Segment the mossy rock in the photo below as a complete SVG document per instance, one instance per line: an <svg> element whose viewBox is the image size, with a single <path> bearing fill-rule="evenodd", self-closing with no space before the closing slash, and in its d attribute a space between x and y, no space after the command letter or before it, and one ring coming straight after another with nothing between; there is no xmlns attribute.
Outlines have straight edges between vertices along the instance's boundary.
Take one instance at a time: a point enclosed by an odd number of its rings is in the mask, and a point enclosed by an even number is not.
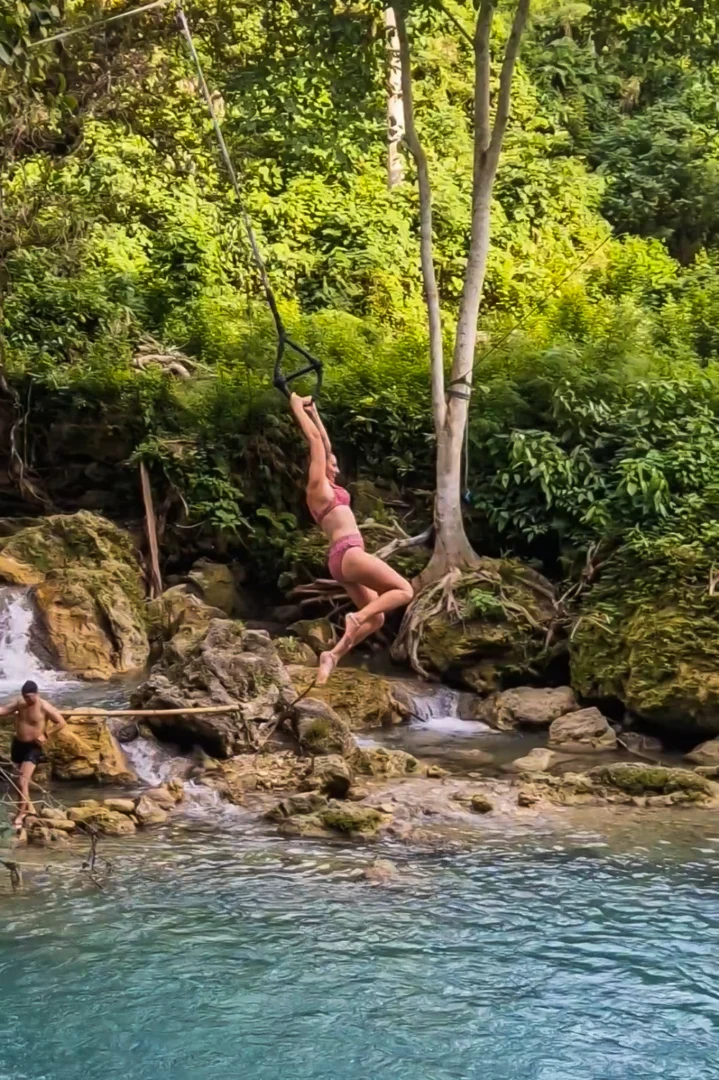
<svg viewBox="0 0 719 1080"><path fill-rule="evenodd" d="M274 643L281 660L287 665L312 666L317 666L317 654L311 646L298 638L289 636L274 638Z"/></svg>
<svg viewBox="0 0 719 1080"><path fill-rule="evenodd" d="M311 697L304 697L294 705L294 730L302 750L314 756L338 754L349 760L357 749L355 741L349 727L325 701Z"/></svg>
<svg viewBox="0 0 719 1080"><path fill-rule="evenodd" d="M386 819L386 815L374 808L351 803L331 804L325 809L319 812L318 817L324 828L346 835L374 835Z"/></svg>
<svg viewBox="0 0 719 1080"><path fill-rule="evenodd" d="M82 677L103 679L139 670L145 665L149 654L149 645L146 631L143 578L130 536L97 514L81 511L71 515L52 515L0 541L0 581L35 586L34 595L40 618L41 632L59 667Z"/></svg>
<svg viewBox="0 0 719 1080"><path fill-rule="evenodd" d="M337 642L337 635L334 627L328 618L323 618L299 620L287 628L298 639L311 647L316 654L332 649Z"/></svg>
<svg viewBox="0 0 719 1080"><path fill-rule="evenodd" d="M175 653L187 653L206 632L210 622L214 619L227 617L221 609L210 606L185 583L171 587L147 604L146 611L149 638L153 655L158 658L164 644L172 640Z"/></svg>
<svg viewBox="0 0 719 1080"><path fill-rule="evenodd" d="M707 585L714 553L697 549L696 545L677 546L662 560L641 559L620 551L608 564L606 572L584 600L569 646L573 688L583 696L593 698L618 698L633 714L682 734L719 734L719 597L709 595Z"/></svg>
<svg viewBox="0 0 719 1080"><path fill-rule="evenodd" d="M553 589L549 581L518 560L482 558L474 571L455 575L454 583L439 582L426 587L415 600L408 637L392 651L398 659L404 659L408 651L414 662L423 670L436 673L480 693L488 693L501 687L505 681L538 674L547 663L546 636L556 617Z"/></svg>
<svg viewBox="0 0 719 1080"><path fill-rule="evenodd" d="M415 757L401 750L389 750L383 747L358 747L352 758L352 765L359 774L380 777L395 777L414 774L419 772L419 762Z"/></svg>
<svg viewBox="0 0 719 1080"><path fill-rule="evenodd" d="M408 720L409 711L402 692L395 693L395 685L389 680L362 670L353 668L336 668L325 686L312 686L310 696L315 699L324 702L355 732L381 727L390 727ZM292 668L290 674L300 693L316 679L316 672L310 668Z"/></svg>
<svg viewBox="0 0 719 1080"><path fill-rule="evenodd" d="M715 790L710 781L691 770L639 763L619 763L600 766L590 771L589 776L593 782L615 787L631 795L667 795L676 792L685 792L701 797L713 797Z"/></svg>
<svg viewBox="0 0 719 1080"><path fill-rule="evenodd" d="M203 635L188 649L178 647L176 635L165 647L161 658L153 667L146 681L131 694L131 707L158 711L147 722L158 737L187 748L198 745L214 757L229 758L253 747L251 724L262 724L275 719L278 708L288 705L297 695L266 631L247 629L241 622L225 619L212 619ZM227 712L199 713L189 712L165 716L164 711L207 706L227 707Z"/></svg>

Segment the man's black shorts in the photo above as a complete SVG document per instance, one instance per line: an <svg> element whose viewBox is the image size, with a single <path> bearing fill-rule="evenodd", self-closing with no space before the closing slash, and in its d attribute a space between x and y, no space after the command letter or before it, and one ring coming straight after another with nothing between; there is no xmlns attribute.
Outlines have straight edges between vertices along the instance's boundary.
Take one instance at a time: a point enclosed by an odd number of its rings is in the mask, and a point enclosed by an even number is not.
<svg viewBox="0 0 719 1080"><path fill-rule="evenodd" d="M42 747L37 741L25 741L13 738L11 746L11 759L14 764L19 766L26 762L30 762L36 765L42 760Z"/></svg>

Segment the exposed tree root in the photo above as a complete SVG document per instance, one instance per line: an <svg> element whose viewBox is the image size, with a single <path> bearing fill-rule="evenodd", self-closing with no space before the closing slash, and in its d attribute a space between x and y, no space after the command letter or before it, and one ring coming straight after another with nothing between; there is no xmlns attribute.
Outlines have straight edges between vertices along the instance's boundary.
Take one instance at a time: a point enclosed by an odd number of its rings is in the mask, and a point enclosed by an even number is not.
<svg viewBox="0 0 719 1080"><path fill-rule="evenodd" d="M431 620L441 618L451 626L465 622L465 605L459 595L459 589L465 595L477 588L496 598L508 619L522 622L538 635L550 635L559 617L559 610L553 595L542 582L541 578L530 569L516 574L516 578L530 590L551 601L555 614L549 626L539 621L511 592L511 587L490 560L483 560L480 567L469 572L456 568L420 590L406 610L392 653L395 659L409 662L414 671L428 679L436 678L421 661L419 653L426 627Z"/></svg>
<svg viewBox="0 0 719 1080"><path fill-rule="evenodd" d="M26 462L20 447L20 433L26 430L27 420L27 412L23 412L18 394L8 383L0 365L0 393L10 400L13 410L13 420L10 428L8 449L9 455L8 474L16 484L23 499L41 506L46 510L50 509L52 505L51 500L38 484L29 478Z"/></svg>

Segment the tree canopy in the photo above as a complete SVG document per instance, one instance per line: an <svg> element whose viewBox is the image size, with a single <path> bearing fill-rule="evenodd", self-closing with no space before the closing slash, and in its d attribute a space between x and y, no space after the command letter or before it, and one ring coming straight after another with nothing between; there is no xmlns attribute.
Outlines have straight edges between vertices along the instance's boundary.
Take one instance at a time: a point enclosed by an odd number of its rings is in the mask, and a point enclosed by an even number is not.
<svg viewBox="0 0 719 1080"><path fill-rule="evenodd" d="M696 0L637 0L636 4L537 0L515 76L512 112L492 201L493 234L479 328L477 392L470 419L470 524L475 543L491 551L507 545L551 559L583 550L599 536L641 529L687 528L687 514L706 515L712 480L694 462L688 477L681 447L714 458L708 424L717 411L714 370L719 344L717 66L714 5ZM250 544L259 533L271 539L272 574L300 541L296 518L296 453L270 382L273 338L232 195L212 143L207 117L170 10L162 8L37 48L40 39L126 9L119 2L15 0L0 13L0 271L3 365L9 388L31 412L26 456L41 478L50 474L47 428L59 419L119 424L127 439L127 462L142 454L170 497L177 491L191 518ZM326 359L328 372L325 407L350 471L391 478L420 491L430 488L432 447L424 307L418 249L419 210L411 158L405 154L406 182L389 192L386 180L386 55L381 6L366 2L195 0L186 7L273 282L292 330ZM472 5L447 1L408 6L412 37L416 122L433 172L436 275L444 309L456 313L469 235L473 124L471 95ZM190 358L195 377L182 386L158 366L137 366L138 351L147 337ZM499 3L493 34L504 40L514 4Z"/></svg>

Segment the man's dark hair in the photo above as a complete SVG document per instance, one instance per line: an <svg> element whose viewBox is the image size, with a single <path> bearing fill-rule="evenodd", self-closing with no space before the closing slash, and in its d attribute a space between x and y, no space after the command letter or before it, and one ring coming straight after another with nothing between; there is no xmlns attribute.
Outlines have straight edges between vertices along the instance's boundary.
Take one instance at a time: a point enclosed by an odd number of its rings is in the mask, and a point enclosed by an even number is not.
<svg viewBox="0 0 719 1080"><path fill-rule="evenodd" d="M32 680L28 680L23 684L21 692L23 695L30 694L38 694L38 688L37 683Z"/></svg>

